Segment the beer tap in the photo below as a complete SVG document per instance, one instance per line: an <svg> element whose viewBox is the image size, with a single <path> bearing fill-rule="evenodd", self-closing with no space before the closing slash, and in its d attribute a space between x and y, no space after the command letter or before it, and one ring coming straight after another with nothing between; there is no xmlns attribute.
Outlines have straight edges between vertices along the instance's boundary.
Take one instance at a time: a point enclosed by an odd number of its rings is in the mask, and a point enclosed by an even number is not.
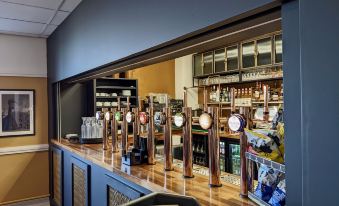
<svg viewBox="0 0 339 206"><path fill-rule="evenodd" d="M154 108L153 101L153 97L151 94L150 98L147 117L143 117L147 119L148 119L148 133L147 142L148 164L152 165L156 164L155 155L155 137L154 118ZM141 118L140 120L142 120Z"/></svg>
<svg viewBox="0 0 339 206"><path fill-rule="evenodd" d="M186 178L190 178L194 177L193 172L193 159L192 138L192 109L191 107L187 107L187 88L183 88L185 89L184 94L184 100L183 109L182 107L183 112L175 114L174 119L174 123L177 127L181 128L182 126L183 130L183 176Z"/></svg>
<svg viewBox="0 0 339 206"><path fill-rule="evenodd" d="M122 141L121 139L122 151L122 155L125 155L127 153L128 149L128 123L126 117L127 112L129 111L130 105L130 97L127 97L127 103L126 108L122 108L121 113L122 117L121 130Z"/></svg>
<svg viewBox="0 0 339 206"><path fill-rule="evenodd" d="M268 85L264 85L263 88L264 100L264 104L263 119L265 121L269 121L269 113L268 100L269 102L268 97Z"/></svg>
<svg viewBox="0 0 339 206"><path fill-rule="evenodd" d="M247 174L246 175L247 171L246 169L247 167L247 163L245 155L247 148L247 137L244 132L244 128L249 126L249 125L245 119L249 119L250 113L250 107L243 107L243 106L239 108L239 113L241 114L232 114L228 121L229 129L235 132L240 132L240 168L241 166L240 173L240 181L241 179L240 186L240 196L243 197L247 197L248 193Z"/></svg>
<svg viewBox="0 0 339 206"><path fill-rule="evenodd" d="M110 118L111 120L111 127L112 143L112 152L114 153L118 152L118 124L115 118L115 114L117 111L117 109L115 108L111 108Z"/></svg>
<svg viewBox="0 0 339 206"><path fill-rule="evenodd" d="M139 139L140 131L140 121L138 117L139 115L139 111L141 111L140 107L141 105L141 101L139 97L139 102L138 107L132 108L132 111L128 111L126 114L126 120L129 124L132 123L133 125L133 148L135 149L139 149L140 147Z"/></svg>
<svg viewBox="0 0 339 206"><path fill-rule="evenodd" d="M109 123L106 119L105 114L107 111L107 109L105 108L103 108L102 111L97 111L96 114L96 119L99 120L103 120L103 150L107 150L108 148L108 130L107 132L108 124Z"/></svg>
<svg viewBox="0 0 339 206"><path fill-rule="evenodd" d="M166 95L166 105L164 109L163 107L163 113L164 117L161 119L164 119L163 125L164 129L164 168L166 171L170 171L173 170L173 163L172 144L172 113L169 103L168 95Z"/></svg>
<svg viewBox="0 0 339 206"><path fill-rule="evenodd" d="M121 101L120 97L117 97L118 104L117 108L112 108L111 111L111 125L112 143L112 152L116 153L116 152L120 151L118 149L118 122L121 121L121 109L120 105Z"/></svg>
<svg viewBox="0 0 339 206"><path fill-rule="evenodd" d="M219 132L219 107L207 107L207 92L205 88L204 90L204 110L203 114L199 117L199 123L202 128L208 130L208 138L209 160L209 185L212 187L219 187L221 186L220 175L220 147L219 143L220 139Z"/></svg>

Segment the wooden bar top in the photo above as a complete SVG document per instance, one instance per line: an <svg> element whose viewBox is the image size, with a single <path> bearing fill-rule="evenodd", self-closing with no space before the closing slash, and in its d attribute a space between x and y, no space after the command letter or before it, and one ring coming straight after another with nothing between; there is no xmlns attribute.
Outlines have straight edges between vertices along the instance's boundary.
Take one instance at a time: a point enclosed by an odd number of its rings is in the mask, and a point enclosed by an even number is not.
<svg viewBox="0 0 339 206"><path fill-rule="evenodd" d="M239 196L239 187L228 183L222 182L222 187L210 188L208 184L208 176L196 174L194 178L185 179L182 175L182 169L176 168L172 171L164 171L162 162L158 162L154 165L125 166L129 168L126 173L126 168L122 168L120 153L113 153L110 151L104 151L101 144L82 144L74 144L70 143L66 140L61 140L61 142L52 139L52 144L56 145L69 151L89 161L123 177L130 181L155 192L164 192L177 193L183 195L193 196L198 200L201 205L217 206L221 205L240 206L255 206L255 204L246 198L245 200Z"/></svg>

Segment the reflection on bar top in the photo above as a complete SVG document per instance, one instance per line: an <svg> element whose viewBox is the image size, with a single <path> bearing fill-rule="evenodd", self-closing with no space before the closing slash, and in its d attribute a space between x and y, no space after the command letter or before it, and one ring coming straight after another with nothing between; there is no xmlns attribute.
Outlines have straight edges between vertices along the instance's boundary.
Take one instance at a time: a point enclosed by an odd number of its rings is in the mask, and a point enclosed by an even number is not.
<svg viewBox="0 0 339 206"><path fill-rule="evenodd" d="M244 206L242 205L254 206L255 204L246 198L242 199L239 195L239 187L229 183L223 182L223 187L210 188L208 184L208 176L197 174L196 173L194 178L184 178L182 175L182 169L175 167L174 171L164 172L163 164L159 162L155 165L142 165L129 167L128 173L122 168L126 165L122 165L120 153L113 153L109 150L103 151L101 144L86 145L72 144L65 140L57 141L52 139L52 144L65 149L97 165L145 188L155 192L173 192L184 195L193 196L199 201L201 205L207 205L212 206L223 205Z"/></svg>

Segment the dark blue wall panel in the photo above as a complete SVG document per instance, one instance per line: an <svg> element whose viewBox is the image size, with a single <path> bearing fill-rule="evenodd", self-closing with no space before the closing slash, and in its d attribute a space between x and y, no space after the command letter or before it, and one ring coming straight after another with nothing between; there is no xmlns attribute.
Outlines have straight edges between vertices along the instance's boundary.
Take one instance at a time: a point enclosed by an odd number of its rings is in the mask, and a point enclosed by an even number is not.
<svg viewBox="0 0 339 206"><path fill-rule="evenodd" d="M300 62L302 109L302 129L301 133L302 141L303 191L303 195L304 205L339 205L337 197L338 193L339 177L338 153L339 137L338 127L339 123L339 75L338 62L339 34L339 1L335 0L327 0L317 1L301 0L299 5L300 9Z"/></svg>
<svg viewBox="0 0 339 206"><path fill-rule="evenodd" d="M153 0L132 0L128 1L124 0L83 0L79 6L53 34L48 39L48 76L51 82L57 81L80 73L111 62L179 37L192 32L264 5L274 0L212 0L208 1L184 0L186 1L178 0L165 1Z"/></svg>
<svg viewBox="0 0 339 206"><path fill-rule="evenodd" d="M302 170L301 137L301 109L300 66L300 56L299 52L300 50L299 27L299 1L293 1L282 5L282 11L283 48L284 90L285 128L285 150L286 172L286 184L288 185L287 194L288 205L302 205Z"/></svg>

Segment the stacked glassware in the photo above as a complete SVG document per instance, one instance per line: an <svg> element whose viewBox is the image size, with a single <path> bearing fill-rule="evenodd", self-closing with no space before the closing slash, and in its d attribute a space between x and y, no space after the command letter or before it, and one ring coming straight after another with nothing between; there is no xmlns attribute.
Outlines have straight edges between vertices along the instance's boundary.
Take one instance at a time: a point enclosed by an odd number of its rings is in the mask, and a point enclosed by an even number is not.
<svg viewBox="0 0 339 206"><path fill-rule="evenodd" d="M80 143L98 143L102 142L103 134L103 120L98 120L94 117L82 117L83 122L81 126L81 134Z"/></svg>

